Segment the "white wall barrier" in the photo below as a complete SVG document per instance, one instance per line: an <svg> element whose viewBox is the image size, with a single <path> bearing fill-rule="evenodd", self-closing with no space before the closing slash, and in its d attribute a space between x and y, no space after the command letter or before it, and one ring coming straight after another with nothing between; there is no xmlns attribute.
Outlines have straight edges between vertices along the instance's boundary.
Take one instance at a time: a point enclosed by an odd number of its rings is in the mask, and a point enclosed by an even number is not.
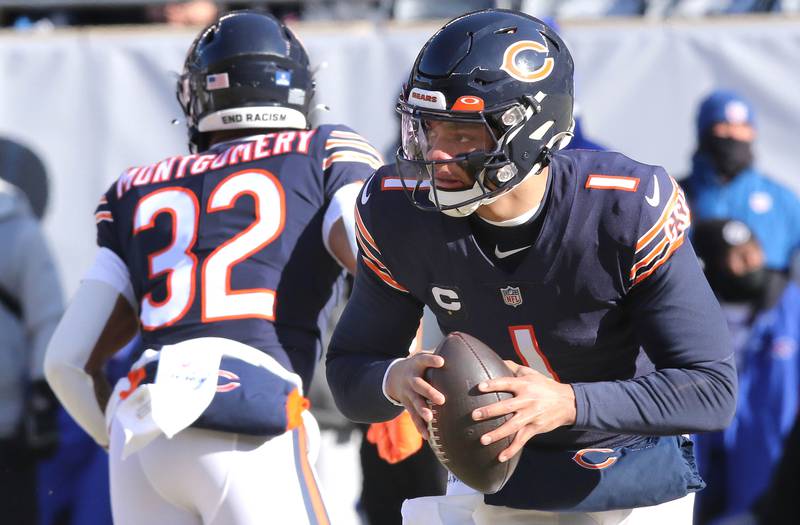
<svg viewBox="0 0 800 525"><path fill-rule="evenodd" d="M51 181L51 198L45 224L59 263L67 293L71 295L94 253L94 208L100 195L125 167L153 162L186 149L185 128L170 122L182 116L174 95L174 82L195 31L146 27L137 29L75 29L43 34L0 33L0 135L27 144L44 159ZM686 173L695 143L694 120L697 102L714 87L737 88L756 103L759 135L756 151L763 169L800 192L798 135L800 130L800 18L767 18L664 22L607 20L581 24L565 24L562 31L575 56L578 98L589 136L644 162L663 165L679 179ZM388 151L396 141L394 100L419 48L440 24L378 25L356 23L336 26L311 24L295 26L318 70L318 101L332 107L320 120L345 122L372 140L381 151Z"/></svg>

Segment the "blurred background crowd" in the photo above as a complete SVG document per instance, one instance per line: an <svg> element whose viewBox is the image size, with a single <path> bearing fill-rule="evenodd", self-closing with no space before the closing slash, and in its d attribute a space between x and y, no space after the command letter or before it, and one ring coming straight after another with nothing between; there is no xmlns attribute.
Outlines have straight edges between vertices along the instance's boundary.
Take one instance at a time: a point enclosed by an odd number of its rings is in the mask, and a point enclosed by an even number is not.
<svg viewBox="0 0 800 525"><path fill-rule="evenodd" d="M185 131L172 93L185 50L197 30L228 10L263 7L289 22L309 49L318 82L318 123L335 120L352 126L392 158L398 134L392 104L421 44L447 18L482 7L513 7L558 24L575 58L579 125L571 147L618 150L642 162L664 165L685 189L693 212L693 244L728 320L740 375L739 411L730 429L716 435L697 436L698 461L709 486L697 498L696 523L779 523L797 491L798 401L800 390L800 275L797 252L800 242L800 154L796 145L800 123L800 0L305 0L239 1L77 0L0 1L0 8L0 177L0 465L0 510L30 517L28 523L85 525L110 523L105 453L61 411L42 381L41 359L46 343L94 251L93 210L99 196L125 167L154 162L185 147ZM365 429L351 425L337 413L325 390L322 370L311 394L315 413L323 428L323 447L318 468L336 507L330 510L335 523L398 524L402 499L444 490L444 473L426 446L406 461L390 464L380 458ZM130 357L118 355L109 376L123 374Z"/></svg>

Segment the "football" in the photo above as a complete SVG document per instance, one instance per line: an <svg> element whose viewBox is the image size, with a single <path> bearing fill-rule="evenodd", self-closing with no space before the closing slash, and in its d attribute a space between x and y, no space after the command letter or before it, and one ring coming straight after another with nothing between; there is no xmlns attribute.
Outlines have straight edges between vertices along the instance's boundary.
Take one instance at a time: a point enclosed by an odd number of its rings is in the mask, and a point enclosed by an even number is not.
<svg viewBox="0 0 800 525"><path fill-rule="evenodd" d="M433 413L433 420L428 424L430 446L441 463L460 480L481 493L490 494L499 491L509 479L517 465L519 453L502 464L497 458L500 452L511 444L513 435L487 445L480 444L481 436L495 429L511 418L513 414L480 421L473 421L472 412L476 409L512 397L512 393L502 392L481 393L477 387L480 382L493 378L513 376L511 370L493 350L476 338L461 332L452 332L438 345L434 352L444 358L444 366L440 368L427 368L425 376L426 381L444 395L446 400L444 405L428 404Z"/></svg>

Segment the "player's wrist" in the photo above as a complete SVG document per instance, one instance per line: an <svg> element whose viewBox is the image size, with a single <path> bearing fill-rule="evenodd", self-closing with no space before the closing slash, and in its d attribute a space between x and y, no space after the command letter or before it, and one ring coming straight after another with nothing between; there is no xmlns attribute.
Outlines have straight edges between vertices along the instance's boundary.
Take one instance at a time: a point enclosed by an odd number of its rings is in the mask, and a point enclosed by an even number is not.
<svg viewBox="0 0 800 525"><path fill-rule="evenodd" d="M405 406L400 402L398 400L399 394L394 387L397 383L396 375L398 371L395 365L406 360L406 358L398 358L391 362L385 371L382 383L382 393L387 400L394 405L399 406Z"/></svg>
<svg viewBox="0 0 800 525"><path fill-rule="evenodd" d="M575 424L577 419L577 408L575 392L571 384L567 384L559 383L560 395L564 412L564 421L563 425L570 426Z"/></svg>

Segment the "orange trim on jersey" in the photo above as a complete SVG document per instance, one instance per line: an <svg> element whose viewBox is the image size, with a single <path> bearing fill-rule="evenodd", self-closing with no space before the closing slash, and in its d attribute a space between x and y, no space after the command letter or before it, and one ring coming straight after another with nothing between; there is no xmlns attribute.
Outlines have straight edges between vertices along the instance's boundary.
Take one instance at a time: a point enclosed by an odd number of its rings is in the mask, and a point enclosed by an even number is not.
<svg viewBox="0 0 800 525"><path fill-rule="evenodd" d="M359 233L363 236L365 241L372 247L377 254L381 254L374 239L369 232L366 227L361 217L360 212L357 205L355 211L355 216L357 229Z"/></svg>
<svg viewBox="0 0 800 525"><path fill-rule="evenodd" d="M358 230L356 230L356 239L358 244L361 248L365 256L371 260L383 270L389 271L388 269L370 250L368 244L364 240Z"/></svg>
<svg viewBox="0 0 800 525"><path fill-rule="evenodd" d="M670 247L666 254L651 268L637 277L635 279L632 285L636 285L643 280L653 273L653 272L667 261L675 250L676 250L682 245L684 238L682 234Z"/></svg>
<svg viewBox="0 0 800 525"><path fill-rule="evenodd" d="M590 174L587 179L585 185L585 189L612 190L618 190L630 192L636 192L640 179L634 177L597 174Z"/></svg>
<svg viewBox="0 0 800 525"><path fill-rule="evenodd" d="M100 211L102 212L97 212L95 215L96 223L101 223L99 222L106 221L113 222L113 217L111 212L109 211Z"/></svg>
<svg viewBox="0 0 800 525"><path fill-rule="evenodd" d="M355 132L350 131L338 130L332 130L329 136L331 137L350 138L362 140L365 140L361 135Z"/></svg>
<svg viewBox="0 0 800 525"><path fill-rule="evenodd" d="M329 525L330 523L324 503L312 468L308 459L308 447L306 430L304 425L300 425L296 430L298 439L297 440L298 449L295 453L301 468L300 476L309 497L312 511L316 520L316 525Z"/></svg>
<svg viewBox="0 0 800 525"><path fill-rule="evenodd" d="M509 334L513 344L516 353L524 366L530 367L529 363L522 353L519 347L516 336L514 334L515 330L524 330L529 332L534 346L534 351L537 353L545 367L554 380L561 382L557 374L553 369L545 355L544 355L540 349L538 341L535 335L535 331L532 325L514 325L508 327Z"/></svg>
<svg viewBox="0 0 800 525"><path fill-rule="evenodd" d="M199 204L196 194L187 188L171 186L154 191L139 200L134 211L133 217L138 216L138 210L144 201L162 192L175 191L188 195L193 202L194 220L195 225L192 239L187 244L184 254L192 260L190 294L185 306L178 314L167 321L158 325L147 325L142 320L142 330L151 331L173 325L184 317L190 309L195 299L196 294L195 275L198 259L192 250L197 240L197 236L199 220ZM159 302L154 300L150 291L141 298L142 310L145 300L153 309L166 305L172 299L172 280L175 268L169 267L157 273L153 273L153 259L171 250L177 241L177 215L174 208L163 207L154 211L148 223L137 227L134 220L132 236L142 231L154 228L157 217L164 212L171 216L171 228L172 238L170 244L163 249L152 253L148 255L148 277L151 281L163 274L168 274L165 280L166 292L165 299Z"/></svg>
<svg viewBox="0 0 800 525"><path fill-rule="evenodd" d="M366 164L375 169L379 168L384 164L381 160L369 154L353 151L338 151L325 158L323 161L323 170L327 170L334 162L354 162Z"/></svg>
<svg viewBox="0 0 800 525"><path fill-rule="evenodd" d="M128 398L138 387L145 378L146 376L146 372L144 367L140 367L131 370L128 374L127 378L130 384L129 388L125 389L119 393L120 399L124 400Z"/></svg>
<svg viewBox="0 0 800 525"><path fill-rule="evenodd" d="M673 190L668 203L664 208L661 215L658 220L637 242L635 249L637 253L648 244L649 244L665 224L672 212L674 204L678 198L679 190L675 181L670 176L670 180L673 186Z"/></svg>
<svg viewBox="0 0 800 525"><path fill-rule="evenodd" d="M656 257L661 254L664 249L670 242L668 237L664 236L660 242L641 260L633 266L630 273L630 277L634 278L639 269L645 267L651 263Z"/></svg>
<svg viewBox="0 0 800 525"><path fill-rule="evenodd" d="M362 259L365 263L380 279L393 288L404 293L408 293L409 291L395 280L393 278L389 273L383 271L375 265L376 264L366 257L362 256Z"/></svg>
<svg viewBox="0 0 800 525"><path fill-rule="evenodd" d="M300 394L299 390L296 388L287 396L286 405L287 426L285 430L289 431L301 426L303 422L302 413L306 410L310 408L310 401Z"/></svg>
<svg viewBox="0 0 800 525"><path fill-rule="evenodd" d="M382 155L369 143L362 139L328 139L325 143L325 150L340 148L354 148L371 154L382 162L383 160Z"/></svg>
<svg viewBox="0 0 800 525"><path fill-rule="evenodd" d="M207 213L213 213L233 208L240 197L247 194L254 200L255 219L249 226L215 248L212 253L207 256L201 268L201 282L206 283L205 275L208 263L212 260L213 256L257 227L261 221L260 204L260 197L255 191L243 190L232 196L228 205L213 207L212 203L216 193L227 181L243 174L255 173L267 177L274 185L279 194L281 215L278 227L273 235L251 250L227 265L225 279L225 296L231 296L253 294L263 294L272 298L272 311L268 313L251 312L239 314L209 316L206 309L207 291L204 285L201 290L201 321L205 323L214 321L259 318L271 321L275 321L277 295L275 290L264 288L249 288L233 290L231 286L231 277L233 267L269 245L282 234L285 227L286 217L285 192L278 178L268 170L250 168L238 171L228 176L219 183L210 194L207 203Z"/></svg>

